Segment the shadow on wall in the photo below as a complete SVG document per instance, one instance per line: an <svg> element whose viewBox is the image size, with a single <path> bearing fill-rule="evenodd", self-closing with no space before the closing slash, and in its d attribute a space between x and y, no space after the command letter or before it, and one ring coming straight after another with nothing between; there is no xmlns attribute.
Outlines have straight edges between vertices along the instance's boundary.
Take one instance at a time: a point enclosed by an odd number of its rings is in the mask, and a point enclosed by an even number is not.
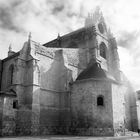
<svg viewBox="0 0 140 140"><path fill-rule="evenodd" d="M41 67L41 80L40 84L42 88L54 90L59 91L65 91L69 89L69 81L70 83L73 79L72 78L72 71L69 69L64 65L63 50L59 50L55 52L55 55L54 60L51 65L51 67L47 72L43 72L45 71L45 68Z"/></svg>
<svg viewBox="0 0 140 140"><path fill-rule="evenodd" d="M64 132L65 131L68 124L70 115L68 114L70 113L68 108L70 107L70 99L69 84L72 80L73 82L72 75L72 71L65 66L63 55L63 51L61 50L59 50L55 52L55 56L53 61L49 70L45 72L45 67L42 66L40 70L41 74L40 81L40 85L41 89L40 94L40 128L41 134L58 134L62 133L60 131Z"/></svg>

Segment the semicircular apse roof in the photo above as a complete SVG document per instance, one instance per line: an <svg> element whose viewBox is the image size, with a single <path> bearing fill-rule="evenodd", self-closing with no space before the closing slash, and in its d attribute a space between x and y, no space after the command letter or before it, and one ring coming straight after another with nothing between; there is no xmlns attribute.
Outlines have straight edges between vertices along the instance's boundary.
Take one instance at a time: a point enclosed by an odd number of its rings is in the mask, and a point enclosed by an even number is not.
<svg viewBox="0 0 140 140"><path fill-rule="evenodd" d="M80 73L76 80L81 80L94 78L95 79L107 79L114 80L115 82L115 78L110 74L106 71L101 68L100 64L96 62L96 63L93 64L88 67Z"/></svg>

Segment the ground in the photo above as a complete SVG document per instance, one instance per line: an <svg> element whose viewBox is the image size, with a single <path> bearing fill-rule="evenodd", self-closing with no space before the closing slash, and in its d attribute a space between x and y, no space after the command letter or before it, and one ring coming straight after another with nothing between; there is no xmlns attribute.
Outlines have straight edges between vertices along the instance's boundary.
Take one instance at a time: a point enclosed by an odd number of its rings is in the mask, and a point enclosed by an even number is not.
<svg viewBox="0 0 140 140"><path fill-rule="evenodd" d="M122 137L86 137L74 136L76 137L72 136L47 136L41 137L41 136L39 137L4 137L0 138L2 140L140 140L140 136Z"/></svg>

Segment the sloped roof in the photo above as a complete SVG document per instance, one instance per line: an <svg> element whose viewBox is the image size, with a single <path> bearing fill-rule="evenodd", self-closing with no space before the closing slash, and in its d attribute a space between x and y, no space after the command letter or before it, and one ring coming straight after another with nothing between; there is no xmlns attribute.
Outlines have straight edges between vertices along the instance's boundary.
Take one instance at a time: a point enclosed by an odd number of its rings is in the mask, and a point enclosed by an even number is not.
<svg viewBox="0 0 140 140"><path fill-rule="evenodd" d="M80 73L76 80L81 80L94 78L97 79L106 79L110 80L108 79L115 81L115 78L106 71L102 69L99 63L95 63L91 65L84 70Z"/></svg>
<svg viewBox="0 0 140 140"><path fill-rule="evenodd" d="M77 43L87 39L87 35L89 40L91 38L92 38L93 35L96 35L96 31L95 26L91 26L89 27L84 27L77 30L69 33L62 36L60 36L57 38L51 41L44 44L43 45L43 46L48 47L54 47L59 48L63 47L61 48L65 47L64 48L67 46L63 46L62 43L63 42L67 42L69 39L71 43L70 42L71 46L70 44L69 48L73 47L71 48L77 48L77 45L74 45Z"/></svg>

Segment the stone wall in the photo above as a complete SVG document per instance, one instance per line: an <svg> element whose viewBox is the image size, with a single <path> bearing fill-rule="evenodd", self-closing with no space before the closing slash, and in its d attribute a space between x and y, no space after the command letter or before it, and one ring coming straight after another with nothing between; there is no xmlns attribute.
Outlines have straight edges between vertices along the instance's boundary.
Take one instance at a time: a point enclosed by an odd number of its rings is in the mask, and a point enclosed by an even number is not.
<svg viewBox="0 0 140 140"><path fill-rule="evenodd" d="M35 118L32 114L32 133L37 133L42 135L51 134L60 134L65 133L65 135L68 129L68 125L70 122L69 118L70 114L70 98L69 85L72 81L76 79L78 71L75 64L79 64L75 62L77 62L78 61L72 61L73 59L75 60L75 56L71 54L73 52L74 54L77 52L73 50L75 49L70 50L54 48L54 49L41 46L39 46L40 48L36 46L32 45L32 53L33 55L35 51L36 52L34 58L36 58L37 59L36 64L32 65L34 66L33 73L33 82L32 103L32 111L35 115L36 116ZM72 56L73 58L71 61L70 59Z"/></svg>
<svg viewBox="0 0 140 140"><path fill-rule="evenodd" d="M15 134L16 125L15 121L16 115L16 109L13 109L13 102L14 98L10 97L1 97L1 100L3 100L3 106L2 121L2 133L3 137L5 134L6 136L9 135L15 135L16 133Z"/></svg>
<svg viewBox="0 0 140 140"><path fill-rule="evenodd" d="M125 122L125 103L124 99L125 89L126 91L125 87L123 90L123 87L120 85L112 84L112 95L113 111L113 123L116 136L117 135L123 135L123 134L125 127L124 120Z"/></svg>
<svg viewBox="0 0 140 140"><path fill-rule="evenodd" d="M87 80L79 81L75 82L72 88L71 99L72 125L71 127L72 129L72 133L78 135L94 135L98 136L105 135L113 135L113 125L112 106L111 86L111 85L109 82L105 81L100 81L93 79L95 80ZM102 106L97 106L97 99L98 95L102 95L104 98L104 105Z"/></svg>
<svg viewBox="0 0 140 140"><path fill-rule="evenodd" d="M0 60L0 89L1 91L1 86L2 74L2 60Z"/></svg>
<svg viewBox="0 0 140 140"><path fill-rule="evenodd" d="M140 99L138 97L137 102L137 109L138 121L138 128L140 128Z"/></svg>
<svg viewBox="0 0 140 140"><path fill-rule="evenodd" d="M1 90L3 91L7 89L8 87L8 75L9 77L8 73L9 67L12 65L14 65L13 82L14 83L16 83L16 66L15 68L17 56L14 57L10 59L4 60L3 63L2 80L1 85Z"/></svg>
<svg viewBox="0 0 140 140"><path fill-rule="evenodd" d="M2 123L3 111L3 103L4 99L2 98L0 98L0 137L2 134Z"/></svg>
<svg viewBox="0 0 140 140"><path fill-rule="evenodd" d="M115 134L118 135L125 135L125 129L132 131L136 131L137 129L137 122L138 122L137 118L136 103L135 94L131 88L129 84L124 84L125 83L121 84L112 84L112 93L113 111L113 119Z"/></svg>
<svg viewBox="0 0 140 140"><path fill-rule="evenodd" d="M117 44L116 39L112 36L113 37L109 37L108 42L108 47L109 45L108 49L109 47L108 56L109 56L108 63L109 72L114 76L117 81L120 81L120 62L117 48Z"/></svg>
<svg viewBox="0 0 140 140"><path fill-rule="evenodd" d="M16 135L21 135L19 136L24 135L31 135L31 124L32 110L27 108L21 108L17 110L16 123Z"/></svg>
<svg viewBox="0 0 140 140"><path fill-rule="evenodd" d="M138 120L137 111L136 96L136 91L135 93L133 89L130 84L131 83L127 84L127 91L129 99L129 104L128 105L130 109L131 124L131 130L136 132L138 127Z"/></svg>

